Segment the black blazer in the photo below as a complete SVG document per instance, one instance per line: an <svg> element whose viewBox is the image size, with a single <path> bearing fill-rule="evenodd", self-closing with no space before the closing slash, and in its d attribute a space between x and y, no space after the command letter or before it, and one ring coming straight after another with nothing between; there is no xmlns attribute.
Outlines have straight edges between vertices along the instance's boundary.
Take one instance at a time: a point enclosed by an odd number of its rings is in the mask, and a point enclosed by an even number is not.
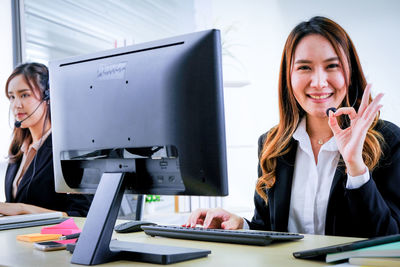
<svg viewBox="0 0 400 267"><path fill-rule="evenodd" d="M35 159L33 159L20 182L15 199L13 199L12 192L12 186L14 178L18 171L22 158L18 162L8 164L5 180L5 186L6 202L22 203L34 205L53 210L65 212L70 216L86 216L93 198L91 195L71 194L56 193L55 190L53 166L52 147L52 139L50 134L43 143L37 152L36 157L36 163L34 164ZM32 177L34 166L35 164L35 169L34 176Z"/></svg>
<svg viewBox="0 0 400 267"><path fill-rule="evenodd" d="M381 133L385 141L383 147L383 154L376 168L370 174L370 180L358 189L346 189L347 176L344 164L339 163L335 173L330 192L327 209L325 231L326 235L365 237L371 237L398 234L400 230L400 128L388 121L379 121L375 129ZM262 198L256 193L254 197L255 211L251 222L247 221L251 229L279 231L287 232L293 174L298 142L292 138L289 153L277 159L275 186L266 191L268 198L267 206ZM258 145L260 153L266 134L260 137ZM260 164L257 171L261 177Z"/></svg>

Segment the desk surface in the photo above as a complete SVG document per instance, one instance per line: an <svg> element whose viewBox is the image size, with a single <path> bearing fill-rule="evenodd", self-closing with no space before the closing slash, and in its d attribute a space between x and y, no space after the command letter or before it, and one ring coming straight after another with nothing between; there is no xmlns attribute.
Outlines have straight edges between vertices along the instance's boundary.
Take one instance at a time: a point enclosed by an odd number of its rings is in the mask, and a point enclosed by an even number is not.
<svg viewBox="0 0 400 267"><path fill-rule="evenodd" d="M138 233L122 234L114 234L113 238L123 241L143 242L149 244L156 244L208 249L213 252L207 257L169 265L173 266L192 266L286 266L323 266L328 264L322 262L295 259L291 254L296 251L308 249L358 240L358 238L339 237L312 235L305 235L304 239L298 241L272 244L267 246L251 246L209 242L195 241L190 241L148 236L142 232ZM16 236L20 234L39 233L42 226L38 227L34 227L0 231L0 266L55 266L59 267L66 266L81 266L70 264L71 254L65 250L45 252L34 249L33 244L16 240ZM106 266L124 266L133 262L120 261L105 264ZM74 218L77 225L82 228L84 223L84 218ZM135 263L135 266L162 266L145 263Z"/></svg>

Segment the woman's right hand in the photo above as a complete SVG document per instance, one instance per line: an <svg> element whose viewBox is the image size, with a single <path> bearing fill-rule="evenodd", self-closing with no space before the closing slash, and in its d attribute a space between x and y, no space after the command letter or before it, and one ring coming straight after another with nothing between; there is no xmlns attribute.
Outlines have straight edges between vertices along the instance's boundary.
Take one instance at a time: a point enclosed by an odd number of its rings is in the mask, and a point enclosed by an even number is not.
<svg viewBox="0 0 400 267"><path fill-rule="evenodd" d="M24 214L24 208L22 203L10 203L0 202L0 214L10 216Z"/></svg>
<svg viewBox="0 0 400 267"><path fill-rule="evenodd" d="M220 229L219 228L228 230L243 229L243 218L236 215L225 210L221 208L214 208L212 209L198 209L192 212L189 217L186 224L182 226L189 227L194 227L198 224L203 225L204 228Z"/></svg>

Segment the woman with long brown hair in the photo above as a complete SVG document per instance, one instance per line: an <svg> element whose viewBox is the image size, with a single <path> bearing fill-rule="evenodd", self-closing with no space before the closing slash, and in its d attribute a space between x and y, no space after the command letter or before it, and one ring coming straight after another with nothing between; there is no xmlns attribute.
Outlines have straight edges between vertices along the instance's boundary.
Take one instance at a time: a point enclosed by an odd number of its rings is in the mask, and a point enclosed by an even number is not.
<svg viewBox="0 0 400 267"><path fill-rule="evenodd" d="M349 36L340 25L325 17L314 17L294 27L287 39L282 56L279 80L279 124L260 137L259 142L259 178L256 185L255 202L255 212L251 222L219 208L207 210L201 209L194 211L189 218L186 225L191 226L202 224L208 228L238 229L243 228L316 234L369 237L400 233L400 129L394 124L379 119L380 101L384 94L378 94L373 100L371 96L371 85L367 83L355 48Z"/></svg>
<svg viewBox="0 0 400 267"><path fill-rule="evenodd" d="M37 63L25 63L16 67L6 82L5 93L10 102L10 111L14 115L15 121L12 139L9 150L9 162L6 173L5 183L6 203L0 203L0 214L11 215L56 211L60 211L69 216L86 216L92 200L91 196L69 194L60 194L55 192L53 168L51 128L50 103L50 89L48 84L49 76L47 66Z"/></svg>

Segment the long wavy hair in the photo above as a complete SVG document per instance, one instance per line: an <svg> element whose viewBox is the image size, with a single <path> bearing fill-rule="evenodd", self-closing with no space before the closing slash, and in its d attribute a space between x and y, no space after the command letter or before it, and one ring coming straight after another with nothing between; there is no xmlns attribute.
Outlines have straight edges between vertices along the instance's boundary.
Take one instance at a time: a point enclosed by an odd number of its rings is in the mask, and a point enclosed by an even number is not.
<svg viewBox="0 0 400 267"><path fill-rule="evenodd" d="M8 91L8 87L11 80L20 74L28 85L33 94L40 99L44 99L45 90L48 90L49 74L48 69L45 65L38 63L25 63L16 67L8 78L5 85L5 89L6 97L9 98ZM32 137L29 128L20 128L14 127L12 136L12 140L9 148L8 155L10 162L17 162L22 156L21 146L25 141L32 142ZM50 108L49 101L46 101L47 106L46 109L45 122L51 119Z"/></svg>
<svg viewBox="0 0 400 267"><path fill-rule="evenodd" d="M346 73L346 68L344 68L348 91L340 107L346 107L353 106L357 112L360 105L364 90L367 84L356 50L350 38L343 28L332 20L320 16L316 16L307 21L301 23L294 28L287 38L281 60L278 89L279 101L279 124L272 128L268 133L264 141L259 157L262 174L258 179L256 186L257 193L268 203L266 190L274 186L276 179L276 175L275 171L277 163L277 158L282 156L289 152L292 147L292 137L300 121L306 113L296 101L291 84L291 70L294 53L297 46L303 37L313 34L317 34L322 36L328 40L334 49L342 66L347 62L348 64L348 73ZM378 121L379 117L378 113L368 131L365 140L362 155L364 161L367 167L371 170L377 165L382 152L381 143L383 140L382 136L374 128ZM345 115L338 119L340 127L344 128L349 126L349 121ZM370 95L369 102L373 101Z"/></svg>

